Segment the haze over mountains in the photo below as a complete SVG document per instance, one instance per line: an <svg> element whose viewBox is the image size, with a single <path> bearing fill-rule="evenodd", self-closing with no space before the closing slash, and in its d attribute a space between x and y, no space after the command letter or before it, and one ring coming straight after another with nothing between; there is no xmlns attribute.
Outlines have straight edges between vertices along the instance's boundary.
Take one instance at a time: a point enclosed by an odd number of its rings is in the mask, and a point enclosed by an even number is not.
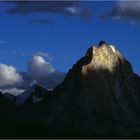
<svg viewBox="0 0 140 140"><path fill-rule="evenodd" d="M68 138L75 136L79 138L86 138L86 136L92 138L99 137L97 138L105 137L109 137L113 138L120 137L131 137L137 134L140 130L140 77L133 72L131 65L114 46L101 41L98 47L92 46L88 49L85 55L75 63L68 73L64 79L64 81L60 84L52 91L47 90L37 85L33 85L30 89L16 97L12 97L7 94L3 95L1 94L2 105L0 109L3 115L1 121L2 126L12 126L16 130L23 127L27 130L31 127L30 133L26 134L20 133L19 137L27 138L29 134L31 138L35 138L38 133L38 138L54 138L58 136ZM40 57L39 61L44 64L45 63ZM11 113L12 111L12 115L8 117L7 114ZM43 64L44 70L47 67ZM7 107L6 112L5 111L5 106ZM51 72L55 70L50 69ZM42 75L43 72L38 74ZM3 117L6 116L6 119Z"/></svg>

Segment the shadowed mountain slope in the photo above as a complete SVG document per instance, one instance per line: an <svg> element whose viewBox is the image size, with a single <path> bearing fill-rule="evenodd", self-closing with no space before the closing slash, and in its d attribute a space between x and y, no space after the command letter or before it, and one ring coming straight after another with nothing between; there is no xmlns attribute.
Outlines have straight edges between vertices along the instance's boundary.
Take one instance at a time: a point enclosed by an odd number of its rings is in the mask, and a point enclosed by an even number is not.
<svg viewBox="0 0 140 140"><path fill-rule="evenodd" d="M108 135L124 136L131 135L136 132L140 130L140 78L133 71L131 65L113 45L107 45L105 42L100 44L99 48L93 47L89 48L85 56L80 59L69 71L65 78L64 82L55 88L53 92L53 97L51 105L52 109L50 114L46 118L44 124L49 128L55 128L59 130L77 130L83 132L94 133L98 133Z"/></svg>

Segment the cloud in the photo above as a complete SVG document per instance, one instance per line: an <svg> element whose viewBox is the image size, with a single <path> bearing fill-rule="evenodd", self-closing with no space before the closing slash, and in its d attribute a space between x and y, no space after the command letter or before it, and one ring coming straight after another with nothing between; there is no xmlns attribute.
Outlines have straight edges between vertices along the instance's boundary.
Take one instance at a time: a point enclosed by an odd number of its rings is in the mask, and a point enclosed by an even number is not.
<svg viewBox="0 0 140 140"><path fill-rule="evenodd" d="M3 94L8 93L13 94L11 95L17 96L25 91L24 89L12 88L7 88L5 89L0 89L0 90Z"/></svg>
<svg viewBox="0 0 140 140"><path fill-rule="evenodd" d="M33 55L38 56L45 57L46 58L50 61L52 61L52 58L50 53L46 52L45 52L40 51L36 53Z"/></svg>
<svg viewBox="0 0 140 140"><path fill-rule="evenodd" d="M44 52L39 52L37 53L41 55L34 55L29 61L27 65L27 71L23 72L17 72L15 67L6 65L7 64L0 64L0 91L4 92L2 93L8 92L12 94L13 95L17 95L23 92L23 90L25 90L34 85L35 84L37 84L45 88L49 89L53 89L59 84L63 81L66 74L58 71L49 63L42 57L40 56L44 56L48 57L49 54Z"/></svg>
<svg viewBox="0 0 140 140"><path fill-rule="evenodd" d="M22 82L23 80L20 74L16 72L16 68L12 66L9 66L4 64L0 64L0 87L2 87L10 85L14 85L18 83L18 84Z"/></svg>
<svg viewBox="0 0 140 140"><path fill-rule="evenodd" d="M91 14L89 10L80 8L81 7L73 6L72 7L68 7L65 9L68 13L65 14L69 15L78 16L83 18L84 19L90 19L91 18Z"/></svg>
<svg viewBox="0 0 140 140"><path fill-rule="evenodd" d="M40 56L33 56L33 58L29 61L28 66L28 72L30 76L34 79L43 78L44 76L49 74L55 71L55 70L51 65L50 63L49 65L49 63L44 60L46 59L44 59Z"/></svg>
<svg viewBox="0 0 140 140"><path fill-rule="evenodd" d="M67 12L74 15L81 14L82 10L81 12L81 8L75 7L67 7L66 10Z"/></svg>
<svg viewBox="0 0 140 140"><path fill-rule="evenodd" d="M24 15L36 13L46 13L61 14L67 16L77 16L83 18L87 17L86 18L90 17L91 13L86 9L80 8L79 3L81 2L71 1L39 1L26 1L18 2L20 1L16 1L14 2L5 2L9 5L6 11L7 14L14 15ZM44 23L44 20L39 20L43 23ZM48 23L48 21L46 22L45 20L45 23Z"/></svg>
<svg viewBox="0 0 140 140"><path fill-rule="evenodd" d="M109 13L106 14L101 16L102 19L109 20L120 20L129 21L133 23L135 23L140 22L140 1L118 1L116 4Z"/></svg>
<svg viewBox="0 0 140 140"><path fill-rule="evenodd" d="M43 57L39 56L35 55L37 56L33 56L32 59L28 62L27 71L28 74L32 81L36 81L36 83L42 86L50 89L54 88L54 87L62 82L65 76L65 74L58 72L51 64L46 61Z"/></svg>

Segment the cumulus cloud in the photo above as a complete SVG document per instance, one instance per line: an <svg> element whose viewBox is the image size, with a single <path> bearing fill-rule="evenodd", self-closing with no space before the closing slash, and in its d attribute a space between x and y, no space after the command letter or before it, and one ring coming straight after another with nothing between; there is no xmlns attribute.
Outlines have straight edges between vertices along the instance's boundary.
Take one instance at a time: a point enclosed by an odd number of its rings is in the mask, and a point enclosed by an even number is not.
<svg viewBox="0 0 140 140"><path fill-rule="evenodd" d="M108 19L115 20L122 20L129 21L133 23L135 23L140 22L140 1L118 1L115 6L114 6L110 12L100 17L103 19L110 20Z"/></svg>
<svg viewBox="0 0 140 140"><path fill-rule="evenodd" d="M52 58L50 53L46 52L39 51L33 55L38 56L39 56L47 58L47 60L52 61Z"/></svg>
<svg viewBox="0 0 140 140"><path fill-rule="evenodd" d="M32 81L36 81L36 83L42 86L50 89L54 88L54 87L62 82L65 76L65 74L59 72L54 68L53 67L51 64L46 61L43 57L39 56L35 55L37 56L33 56L32 58L29 62L27 68L27 72Z"/></svg>
<svg viewBox="0 0 140 140"><path fill-rule="evenodd" d="M17 82L18 84L22 82L23 79L22 78L20 74L16 72L16 68L12 66L9 66L4 64L0 64L0 87L1 87L9 85L15 85Z"/></svg>
<svg viewBox="0 0 140 140"><path fill-rule="evenodd" d="M68 16L77 16L83 18L92 16L91 15L91 14L87 9L81 8L80 9L79 3L81 2L71 1L39 1L16 1L14 2L5 2L9 5L6 11L8 14L13 15L25 15L35 13L47 13L60 14ZM43 23L44 23L44 21L42 21ZM45 20L45 24L46 22ZM48 21L47 22L48 24Z"/></svg>
<svg viewBox="0 0 140 140"><path fill-rule="evenodd" d="M16 96L22 93L22 92L35 84L37 84L43 87L48 89L52 89L62 82L65 76L65 73L62 73L58 71L49 63L42 57L40 56L47 56L48 54L49 53L38 52L40 55L36 55L32 57L27 66L27 71L23 72L17 72L15 67L6 65L4 64L0 64L0 91L2 91L4 93L8 92L9 93Z"/></svg>
<svg viewBox="0 0 140 140"><path fill-rule="evenodd" d="M44 77L44 76L54 72L55 70L51 65L50 63L49 65L49 63L45 61L46 60L42 58L44 57L38 56L33 56L33 58L29 61L28 66L28 72L31 77L35 79L36 79Z"/></svg>

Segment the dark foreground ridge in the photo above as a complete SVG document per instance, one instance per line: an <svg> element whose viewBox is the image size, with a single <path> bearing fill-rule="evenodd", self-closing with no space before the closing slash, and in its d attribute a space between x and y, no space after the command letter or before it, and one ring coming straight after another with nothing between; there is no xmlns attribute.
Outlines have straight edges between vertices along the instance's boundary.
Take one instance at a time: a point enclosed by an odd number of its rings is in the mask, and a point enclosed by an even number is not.
<svg viewBox="0 0 140 140"><path fill-rule="evenodd" d="M140 80L139 76L134 73L132 69L131 65L113 45L109 45L102 41L101 41L98 48L93 46L88 49L86 55L79 60L73 66L69 71L65 78L63 82L59 85L52 91L45 91L42 87L37 86L35 91L25 104L21 106L13 106L12 116L8 121L1 118L1 127L3 129L2 138L67 138L140 138L139 131L140 133ZM44 99L40 102L35 104L32 101L32 96L39 96ZM6 137L5 132L9 134ZM11 128L6 130L5 128Z"/></svg>

